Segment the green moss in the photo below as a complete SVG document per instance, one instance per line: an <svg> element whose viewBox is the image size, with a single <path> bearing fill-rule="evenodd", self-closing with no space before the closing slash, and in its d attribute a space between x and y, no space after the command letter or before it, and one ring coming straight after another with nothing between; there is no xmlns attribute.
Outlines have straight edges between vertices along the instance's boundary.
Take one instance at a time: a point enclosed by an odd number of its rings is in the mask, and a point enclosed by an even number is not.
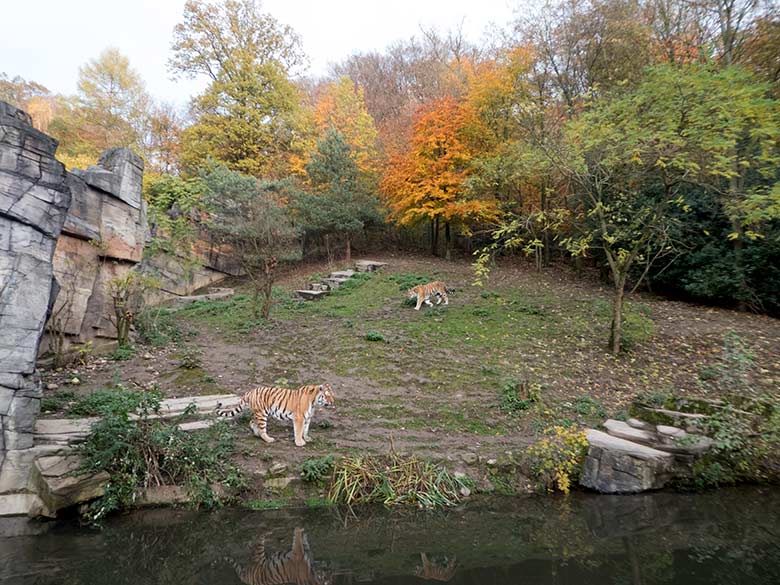
<svg viewBox="0 0 780 585"><path fill-rule="evenodd" d="M243 503L244 507L254 510L274 510L289 507L290 503L287 499L273 499L271 500L248 500Z"/></svg>

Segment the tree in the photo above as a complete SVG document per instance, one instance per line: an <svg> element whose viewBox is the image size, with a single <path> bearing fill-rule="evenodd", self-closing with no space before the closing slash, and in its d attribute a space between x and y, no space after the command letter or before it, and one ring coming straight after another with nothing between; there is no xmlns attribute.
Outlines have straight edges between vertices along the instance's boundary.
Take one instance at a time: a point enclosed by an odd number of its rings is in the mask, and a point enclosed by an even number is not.
<svg viewBox="0 0 780 585"><path fill-rule="evenodd" d="M268 318L272 304L272 294L279 261L294 257L297 253L298 232L292 225L285 202L288 196L289 184L282 182L261 181L222 166L213 165L203 173L202 177L207 189L206 198L211 211L209 228L218 242L231 247L254 288L253 311L255 317Z"/></svg>
<svg viewBox="0 0 780 585"><path fill-rule="evenodd" d="M405 151L391 158L382 181L382 189L386 195L392 216L399 225L410 225L426 220L430 221L432 253L436 254L440 220L444 223L446 243L446 258L450 259L453 228L468 231L470 223L493 220L496 216L495 202L492 198L478 199L468 198L464 190L464 182L471 172L470 163L477 152L463 130L473 126L473 113L460 102L452 98L443 98L432 102L420 111L415 122L410 147Z"/></svg>
<svg viewBox="0 0 780 585"><path fill-rule="evenodd" d="M332 234L343 234L345 241L345 258L348 263L351 258L351 241L353 236L364 229L369 223L380 223L382 219L378 210L379 202L368 189L365 174L359 167L354 153L342 134L333 128L329 128L322 139L318 143L317 151L306 166L306 171L313 192L302 192L297 196L295 205L307 232L323 235L327 238Z"/></svg>
<svg viewBox="0 0 780 585"><path fill-rule="evenodd" d="M274 64L286 72L304 61L299 38L289 26L281 24L271 15L261 12L262 3L257 0L227 0L218 4L201 0L189 0L185 3L183 21L175 26L172 48L173 55L167 63L171 72L189 77L204 75L216 82L234 81L234 75L243 76L241 69L250 63L255 66Z"/></svg>
<svg viewBox="0 0 780 585"><path fill-rule="evenodd" d="M378 173L377 132L373 119L366 109L363 89L356 86L349 77L343 76L337 80L326 85L318 97L314 110L315 121L320 132L325 133L331 129L336 130L350 148L360 170L366 173Z"/></svg>
<svg viewBox="0 0 780 585"><path fill-rule="evenodd" d="M298 90L287 78L282 70L274 63L259 64L246 63L228 76L220 76L204 93L193 100L192 112L196 122L182 132L181 165L192 173L211 159L233 170L255 176L285 176L288 171L291 153L295 152L306 128L303 123Z"/></svg>

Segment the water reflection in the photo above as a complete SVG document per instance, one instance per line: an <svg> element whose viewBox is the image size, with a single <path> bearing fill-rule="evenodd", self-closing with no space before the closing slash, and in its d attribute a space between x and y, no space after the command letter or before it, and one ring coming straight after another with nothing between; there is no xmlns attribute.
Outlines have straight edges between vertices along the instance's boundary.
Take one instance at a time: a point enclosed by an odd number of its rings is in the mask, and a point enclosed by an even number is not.
<svg viewBox="0 0 780 585"><path fill-rule="evenodd" d="M445 582L449 582L455 574L456 568L456 558L449 559L448 557L430 559L426 553L420 553L422 565L416 568L415 575L426 580L432 580Z"/></svg>
<svg viewBox="0 0 780 585"><path fill-rule="evenodd" d="M327 572L315 570L310 547L304 529L299 527L294 529L291 549L285 553L276 552L268 554L266 550L265 536L261 537L259 543L255 546L251 564L243 567L230 556L224 559L232 565L240 581L247 585L277 585L284 584L307 585L329 585L331 581Z"/></svg>
<svg viewBox="0 0 780 585"><path fill-rule="evenodd" d="M536 497L482 501L461 509L435 513L374 511L347 518L334 509L261 511L225 510L212 514L186 511L152 510L114 519L101 531L89 531L70 525L49 525L46 534L1 537L26 528L0 522L0 583L6 585L147 584L151 585L318 584L381 583L385 585L412 585L435 581L457 585L502 583L632 585L698 585L707 583L766 585L780 583L780 490L741 489L701 495L661 494L625 497L574 496L566 499Z"/></svg>

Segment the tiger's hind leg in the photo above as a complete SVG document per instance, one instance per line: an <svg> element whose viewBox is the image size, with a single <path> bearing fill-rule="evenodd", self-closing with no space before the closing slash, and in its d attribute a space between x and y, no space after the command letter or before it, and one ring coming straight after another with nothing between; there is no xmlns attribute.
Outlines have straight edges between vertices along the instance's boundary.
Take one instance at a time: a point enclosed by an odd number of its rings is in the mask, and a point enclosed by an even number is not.
<svg viewBox="0 0 780 585"><path fill-rule="evenodd" d="M271 443L276 440L267 434L267 413L263 411L254 414L250 426L255 436L258 436L266 442Z"/></svg>
<svg viewBox="0 0 780 585"><path fill-rule="evenodd" d="M440 299L441 297L444 301L444 304L447 305L449 304L447 292L442 292L440 295Z"/></svg>
<svg viewBox="0 0 780 585"><path fill-rule="evenodd" d="M425 297L424 301L427 305L432 307L433 305L433 304L430 300L430 296L426 297Z"/></svg>

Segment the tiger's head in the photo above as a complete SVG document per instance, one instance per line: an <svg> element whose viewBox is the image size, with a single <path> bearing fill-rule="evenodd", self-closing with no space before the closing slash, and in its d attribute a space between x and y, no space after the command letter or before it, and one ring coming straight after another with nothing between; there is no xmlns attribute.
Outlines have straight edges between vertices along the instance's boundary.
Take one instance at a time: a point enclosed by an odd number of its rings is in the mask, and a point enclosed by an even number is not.
<svg viewBox="0 0 780 585"><path fill-rule="evenodd" d="M316 401L317 406L332 406L335 402L335 395L332 388L329 384L319 384L315 403Z"/></svg>

